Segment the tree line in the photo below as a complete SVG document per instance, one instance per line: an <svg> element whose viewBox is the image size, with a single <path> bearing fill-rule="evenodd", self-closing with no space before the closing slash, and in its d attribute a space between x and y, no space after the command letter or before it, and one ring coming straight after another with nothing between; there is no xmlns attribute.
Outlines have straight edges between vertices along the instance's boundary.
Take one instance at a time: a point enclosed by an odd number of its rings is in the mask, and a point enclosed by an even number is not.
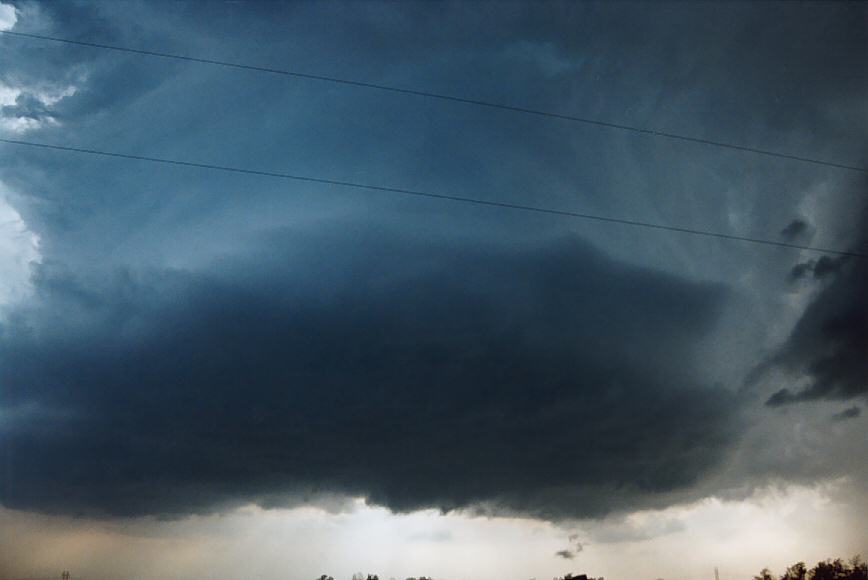
<svg viewBox="0 0 868 580"><path fill-rule="evenodd" d="M353 574L352 580L379 580L379 576L375 574L370 574L366 575L359 573ZM415 577L410 577L405 580L432 580L434 579L429 577L421 576L417 578ZM315 580L334 580L334 578L328 575L324 574Z"/></svg>
<svg viewBox="0 0 868 580"><path fill-rule="evenodd" d="M804 562L799 562L787 568L784 574L779 577L772 574L769 569L762 570L759 575L754 576L754 580L868 580L868 565L858 557L854 557L848 563L840 559L820 561L812 568L808 569Z"/></svg>
<svg viewBox="0 0 868 580"><path fill-rule="evenodd" d="M584 574L577 575L569 574L569 573L562 577L555 578L552 580L604 580L603 577L596 578L591 578ZM369 574L366 576L360 573L353 574L352 580L379 580L379 576L375 574ZM423 576L417 577L419 578L410 577L405 580L433 580L433 578ZM315 580L334 580L333 577L326 575L322 575Z"/></svg>
<svg viewBox="0 0 868 580"><path fill-rule="evenodd" d="M799 562L788 567L782 576L775 576L768 568L762 570L759 574L754 576L752 580L868 580L868 565L857 556L846 562L840 558L833 560L829 559L819 562L812 568L808 568L804 562ZM568 574L552 580L605 580L601 577L597 578L591 578L584 574L576 575ZM353 575L352 580L379 580L379 576L375 574L366 575L359 573ZM433 580L433 578L422 576L408 578L405 580ZM332 576L322 575L317 580L334 580Z"/></svg>

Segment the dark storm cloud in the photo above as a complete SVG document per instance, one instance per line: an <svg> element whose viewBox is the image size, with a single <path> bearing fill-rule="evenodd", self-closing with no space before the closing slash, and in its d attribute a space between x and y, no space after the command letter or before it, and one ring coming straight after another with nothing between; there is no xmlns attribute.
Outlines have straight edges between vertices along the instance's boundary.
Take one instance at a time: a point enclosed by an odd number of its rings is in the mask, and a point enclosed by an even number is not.
<svg viewBox="0 0 868 580"><path fill-rule="evenodd" d="M689 353L712 326L723 301L722 289L620 264L575 238L530 246L520 253L442 244L432 247L385 235L375 236L341 228L349 238L304 240L291 236L276 238L252 268L247 261L223 265L208 276L166 271L140 277L120 272L107 279L67 275L45 266L36 282L42 305L19 315L2 330L2 406L12 413L27 408L55 414L52 422L18 422L3 434L2 504L36 510L114 514L175 513L208 510L243 501L317 493L360 494L395 510L463 508L480 502L551 518L600 514L644 502L644 498L689 486L720 460L734 434L735 404L723 390L703 387Z"/></svg>
<svg viewBox="0 0 868 580"><path fill-rule="evenodd" d="M790 277L793 281L801 279L811 274L814 279L820 280L831 274L838 272L843 264L849 258L845 256L839 257L822 256L821 258L814 260L810 260L796 264L792 269L790 273Z"/></svg>
<svg viewBox="0 0 868 580"><path fill-rule="evenodd" d="M805 221L801 219L795 219L781 231L781 235L788 240L794 240L807 235L809 231L809 224Z"/></svg>
<svg viewBox="0 0 868 580"><path fill-rule="evenodd" d="M853 406L833 415L833 421L842 421L850 419L854 419L860 416L861 412L861 408L857 406Z"/></svg>
<svg viewBox="0 0 868 580"><path fill-rule="evenodd" d="M808 385L798 389L784 387L773 394L765 403L773 407L799 402L826 399L846 400L868 395L868 296L868 260L850 257L834 258L824 257L797 265L791 276L799 279L810 271L817 282L825 285L803 314L779 352L764 365L764 369L781 368L797 379L801 375L808 377ZM857 252L865 252L866 243L865 228L868 224L868 210L864 210L860 224L864 233L853 249Z"/></svg>
<svg viewBox="0 0 868 580"><path fill-rule="evenodd" d="M720 288L616 262L578 240L543 241L575 224L533 221L520 214L477 214L466 207L301 190L279 183L18 150L4 149L4 178L35 200L26 216L40 235L45 264L36 276L36 302L12 314L2 332L0 409L3 413L0 497L5 505L58 512L130 514L206 511L249 500L270 506L357 493L397 510L472 506L557 519L670 503L722 460L740 428L736 401L723 389L711 388L699 347L723 342L710 335L725 294ZM546 109L850 162L849 144L862 142L861 116L849 117L843 105L864 95L863 84L844 78L859 66L864 31L856 5L799 5L783 13L772 5L713 4L671 5L536 4L254 3L121 3L45 3L51 22L37 32L393 84ZM76 94L56 104L65 132L49 136L59 143L478 195L501 201L568 207L727 231L741 218L763 238L784 229L805 189L830 178L811 167L483 109L103 52L0 39L0 77L29 86L52 78L77 85ZM581 230L607 251L702 279L736 281L755 265L724 257L762 258L732 243L696 261L692 239L653 237L591 227ZM277 236L266 250L244 251L246 236L295 223L314 218L336 237ZM382 240L322 217L336 215L384 222ZM821 259L803 270L831 285L849 270L834 273ZM235 261L210 268L214 256L229 253ZM767 326L762 315L733 324ZM761 276L749 293L767 295ZM788 264L770 292L780 292ZM754 364L733 356L733 368Z"/></svg>
<svg viewBox="0 0 868 580"><path fill-rule="evenodd" d="M827 117L843 101L865 93L852 77L865 33L856 6L799 5L783 14L770 5L625 5L554 3L437 4L417 3L307 4L159 3L45 3L41 8L53 24L35 27L37 32L379 82L522 105L801 153L848 157L847 144L855 139ZM68 133L57 138L93 147L379 183L412 186L550 206L729 231L728 213L703 202L727 195L752 158L737 154L738 167L720 166L732 153L526 116L272 76L18 39L1 39L0 73L56 78L79 66L87 73L76 94L57 105ZM194 196L187 185L164 184L158 171L126 184L124 170L88 169L89 163L63 165L31 151L9 154L36 157L36 167L58 177L63 196L40 190L54 204L38 218L70 221L82 232L104 232L105 227L130 230L116 215L134 208L136 225L164 209L150 199L175 187L211 212L228 203L205 186L207 201ZM779 210L787 200L746 190L744 212L757 218L756 237L774 236L793 214ZM816 169L766 160L753 174L756 181L774 178L767 187L782 187L773 170L783 168L803 184L817 180ZM71 250L62 223L50 223L42 241L69 261L84 253ZM724 175L725 186L709 183L708 173ZM788 200L801 194L796 187L783 187ZM31 31L35 25L23 17L17 28ZM843 125L861 141L862 133L851 123ZM698 179L691 178L688 167L700 167ZM259 200L267 187L256 184Z"/></svg>
<svg viewBox="0 0 868 580"><path fill-rule="evenodd" d="M22 93L17 97L14 105L8 105L0 108L0 115L9 118L21 118L35 120L39 120L53 117L50 108L42 101L32 94L28 93Z"/></svg>
<svg viewBox="0 0 868 580"><path fill-rule="evenodd" d="M578 534L572 534L567 538L571 546L567 549L563 549L555 552L555 556L565 559L572 560L580 553L583 551L584 547L582 543L578 541Z"/></svg>

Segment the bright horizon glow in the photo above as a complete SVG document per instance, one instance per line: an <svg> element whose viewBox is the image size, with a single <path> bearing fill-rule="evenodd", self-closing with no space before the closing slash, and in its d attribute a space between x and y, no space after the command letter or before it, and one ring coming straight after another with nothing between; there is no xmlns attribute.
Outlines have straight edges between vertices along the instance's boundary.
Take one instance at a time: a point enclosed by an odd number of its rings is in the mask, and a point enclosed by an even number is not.
<svg viewBox="0 0 868 580"><path fill-rule="evenodd" d="M740 502L710 498L685 506L638 512L619 518L558 525L531 519L470 517L462 514L440 514L433 510L397 515L355 499L349 512L329 513L317 508L270 509L248 506L220 515L194 516L172 521L143 518L108 521L37 515L7 510L0 511L1 541L14 554L0 578L55 576L59 569L72 569L73 575L94 580L122 577L140 580L202 576L220 579L265 578L315 578L324 572L342 580L357 572L379 574L381 578L429 575L442 580L493 580L501 578L548 578L570 572L602 576L607 579L670 578L707 574L717 565L723 578L747 578L766 566L778 570L801 558L810 563L832 556L850 557L860 552L853 520L834 496L846 482L836 481L810 486L769 487ZM573 533L584 548L570 561L554 555L569 546ZM841 545L849 550L840 555Z"/></svg>

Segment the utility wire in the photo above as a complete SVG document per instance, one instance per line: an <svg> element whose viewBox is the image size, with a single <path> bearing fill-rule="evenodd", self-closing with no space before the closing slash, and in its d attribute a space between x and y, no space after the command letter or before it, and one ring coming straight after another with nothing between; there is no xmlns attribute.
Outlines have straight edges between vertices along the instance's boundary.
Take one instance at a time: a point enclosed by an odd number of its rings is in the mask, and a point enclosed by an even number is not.
<svg viewBox="0 0 868 580"><path fill-rule="evenodd" d="M768 150L640 127L536 109L510 105L458 96L329 76L305 73L286 69L279 69L225 61L154 51L20 32L6 31L0 33L13 37L35 39L160 58L207 64L351 86L448 101L586 124L652 136L750 153L857 172L868 173L868 167L851 165Z"/></svg>
<svg viewBox="0 0 868 580"><path fill-rule="evenodd" d="M406 195L532 212L643 228L676 232L728 240L733 240L765 245L790 248L828 254L868 259L868 253L822 248L791 243L653 223L542 207L487 200L456 195L354 182L324 178L211 164L90 149L0 138L0 143L69 152L195 168L284 179L289 180Z"/></svg>

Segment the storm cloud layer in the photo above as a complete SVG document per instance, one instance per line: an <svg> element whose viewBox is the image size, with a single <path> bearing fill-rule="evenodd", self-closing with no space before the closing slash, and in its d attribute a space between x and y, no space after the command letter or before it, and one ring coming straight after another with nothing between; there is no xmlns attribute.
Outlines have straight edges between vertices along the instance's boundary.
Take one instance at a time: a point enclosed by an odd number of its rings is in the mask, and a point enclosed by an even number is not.
<svg viewBox="0 0 868 580"><path fill-rule="evenodd" d="M797 477L810 481L853 475L851 447L865 427L858 400L865 395L865 269L859 262L709 238L375 192L5 145L2 149L0 192L14 227L1 230L9 289L0 308L0 503L7 507L65 514L127 515L207 513L253 501L265 506L338 502L355 495L400 512L429 507L537 516L554 520L658 507ZM858 247L864 194L847 171L723 148L420 97L16 37L0 37L0 133L37 142L435 192L831 248ZM864 94L864 4L774 4L414 3L20 3L6 25L20 31L338 77L545 110L864 167ZM835 405L822 417L830 451L795 438L814 405ZM741 392L746 374L757 367L772 371Z"/></svg>
<svg viewBox="0 0 868 580"><path fill-rule="evenodd" d="M685 487L717 462L733 434L734 401L725 392L700 385L688 353L712 328L724 298L723 289L616 263L582 241L561 238L513 256L497 250L408 244L386 235L361 234L352 244L319 238L315 251L292 252L294 237L288 234L262 248L264 266L251 269L231 264L205 275L165 271L92 280L43 267L37 280L42 305L20 316L3 332L2 404L14 417L4 436L3 503L11 507L114 514L171 513L295 493L359 494L396 510L466 507L485 502L548 517L596 515L642 501L643 495Z"/></svg>
<svg viewBox="0 0 868 580"><path fill-rule="evenodd" d="M815 282L822 285L818 294L809 305L780 350L768 363L769 367L783 368L794 378L807 377L805 384L798 388L784 387L773 394L767 401L768 406L779 406L792 403L824 399L847 400L868 395L868 264L868 260L846 256L834 258L824 257L797 264L792 274L797 281L811 273ZM863 234L854 248L854 252L865 252L868 239L868 208L862 212L861 229Z"/></svg>

